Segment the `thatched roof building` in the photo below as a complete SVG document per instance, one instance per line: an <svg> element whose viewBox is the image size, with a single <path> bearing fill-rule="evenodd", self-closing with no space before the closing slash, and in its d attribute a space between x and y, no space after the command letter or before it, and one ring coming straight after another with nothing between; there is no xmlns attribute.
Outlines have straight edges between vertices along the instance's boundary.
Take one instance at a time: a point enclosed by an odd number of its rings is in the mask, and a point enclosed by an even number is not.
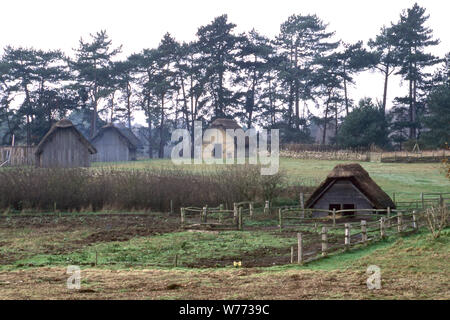
<svg viewBox="0 0 450 320"><path fill-rule="evenodd" d="M217 129L221 131L222 135L222 143L218 142L214 143L214 148L212 152L213 153L203 152L203 158L230 158L235 157L236 153L236 142L234 136L232 138L235 144L231 145L227 145L226 140L227 142L227 135L226 130L230 129L232 130L239 129L243 129L234 119L222 118L216 118L210 125L207 129Z"/></svg>
<svg viewBox="0 0 450 320"><path fill-rule="evenodd" d="M353 213L357 213L358 209L378 209L395 208L395 205L389 196L372 180L367 171L363 169L361 165L357 163L341 164L334 167L334 168L327 177L311 195L305 204L305 208L312 208L328 210L355 209ZM318 213L314 215L324 215L324 213Z"/></svg>
<svg viewBox="0 0 450 320"><path fill-rule="evenodd" d="M127 128L120 128L112 124L108 124L100 129L98 133L91 139L92 143L98 152L93 157L93 161L107 162L126 161L136 160L137 156L137 149L141 147L142 145L141 141L137 138L131 130Z"/></svg>
<svg viewBox="0 0 450 320"><path fill-rule="evenodd" d="M35 153L37 167L61 167L65 168L70 167L90 167L91 154L95 154L97 151L93 145L83 136L69 120L63 119L53 125L37 146Z"/></svg>

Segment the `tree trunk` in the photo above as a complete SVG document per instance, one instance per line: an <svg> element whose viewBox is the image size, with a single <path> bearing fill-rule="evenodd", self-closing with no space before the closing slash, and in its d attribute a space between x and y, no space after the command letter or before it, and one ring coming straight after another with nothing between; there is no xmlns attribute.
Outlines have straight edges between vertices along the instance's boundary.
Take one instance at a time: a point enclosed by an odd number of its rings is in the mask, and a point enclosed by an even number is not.
<svg viewBox="0 0 450 320"><path fill-rule="evenodd" d="M387 97L388 82L389 74L389 65L386 65L385 74L384 86L383 95L383 100L382 104L383 112L383 116L384 116L386 111Z"/></svg>
<svg viewBox="0 0 450 320"><path fill-rule="evenodd" d="M163 136L164 118L164 94L162 94L161 99L161 113L160 130L159 134L160 138L159 154L159 158L163 158L164 156L164 143Z"/></svg>

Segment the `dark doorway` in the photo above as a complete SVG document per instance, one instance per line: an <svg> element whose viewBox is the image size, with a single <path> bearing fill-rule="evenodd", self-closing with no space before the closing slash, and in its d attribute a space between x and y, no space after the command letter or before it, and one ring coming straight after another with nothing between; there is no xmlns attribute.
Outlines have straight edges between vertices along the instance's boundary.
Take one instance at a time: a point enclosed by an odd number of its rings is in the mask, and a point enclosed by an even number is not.
<svg viewBox="0 0 450 320"><path fill-rule="evenodd" d="M355 205L353 204L343 204L343 210L348 210L353 209L353 210L355 209ZM343 215L347 216L351 216L355 215L355 211L349 211L347 212L343 212Z"/></svg>

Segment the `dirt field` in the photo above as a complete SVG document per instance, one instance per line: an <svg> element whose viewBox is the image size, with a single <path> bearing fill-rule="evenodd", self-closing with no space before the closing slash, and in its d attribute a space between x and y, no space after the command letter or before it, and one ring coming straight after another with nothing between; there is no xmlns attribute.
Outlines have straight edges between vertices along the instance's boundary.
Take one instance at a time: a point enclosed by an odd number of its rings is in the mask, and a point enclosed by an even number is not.
<svg viewBox="0 0 450 320"><path fill-rule="evenodd" d="M420 276L415 272L402 272L388 271L383 274L382 290L368 290L366 283L367 276L363 270L327 271L293 270L282 272L265 272L257 269L189 271L145 270L113 270L83 269L81 290L67 290L66 285L67 276L65 268L37 268L0 273L0 299L7 299L423 299L450 299L448 277L443 274Z"/></svg>
<svg viewBox="0 0 450 320"><path fill-rule="evenodd" d="M295 232L287 230L281 233L268 226L265 231L193 232L180 232L177 218L164 215L154 215L125 214L61 217L53 215L37 217L0 218L0 299L253 299L450 299L449 241L450 233L447 229L439 240L431 241L428 234L422 233L334 256L304 266L290 265L290 245L296 242ZM69 264L81 265L81 290L69 290L66 286L67 277L66 269ZM382 273L382 290L368 290L366 268L373 264L380 266ZM180 253L180 268L152 266L155 261L168 261L171 265L173 252ZM93 249L102 256L113 255L116 260L118 251L124 259L113 263L109 260L100 260L96 267L92 255ZM241 261L244 267L236 269L232 267L233 261Z"/></svg>

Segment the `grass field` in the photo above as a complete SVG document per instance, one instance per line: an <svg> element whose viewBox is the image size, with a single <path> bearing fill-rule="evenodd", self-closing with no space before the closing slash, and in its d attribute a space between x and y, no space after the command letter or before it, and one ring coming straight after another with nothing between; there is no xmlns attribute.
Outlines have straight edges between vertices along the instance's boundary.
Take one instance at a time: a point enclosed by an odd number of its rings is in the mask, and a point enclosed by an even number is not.
<svg viewBox="0 0 450 320"><path fill-rule="evenodd" d="M450 229L445 229L440 238L433 240L425 227L415 234L401 237L397 235L367 246L360 246L346 253L332 254L328 257L302 266L289 264L291 247L296 245L296 235L294 231L277 232L277 217L264 217L246 222L245 231L222 231L192 232L180 230L178 214L154 213L148 214L133 213L116 215L105 213L90 214L82 213L47 213L30 217L23 215L0 215L0 299L309 299L450 299L450 268L448 263L450 256ZM439 164L387 164L363 162L362 165L379 185L389 194L396 193L397 200L410 200L419 198L420 192L450 192L450 184L441 172ZM281 159L280 164L291 183L301 179L303 184L317 185L338 162L289 159ZM115 163L115 167L140 169L173 166L169 160L148 160L129 163ZM366 270L371 264L381 267L382 289L369 291L366 284L367 277ZM67 265L80 265L82 278L80 290L67 290ZM183 166L187 170L216 170L208 166ZM242 261L242 268L233 268L233 261ZM94 167L107 166L97 162ZM173 265L177 256L177 268Z"/></svg>
<svg viewBox="0 0 450 320"><path fill-rule="evenodd" d="M233 299L450 299L449 279L450 230L445 230L440 239L431 240L429 233L425 232L402 238L394 237L370 246L331 256L304 266L291 265L251 268L233 268L230 260L229 266L218 268L193 268L185 266L192 259L233 257L238 260L241 253L244 261L247 253L258 248L272 250L276 247L291 243L292 239L277 242L271 234L228 232L217 234L203 234L180 232L149 236L135 237L122 241L106 241L93 236L98 230L79 226L70 230L53 228L25 228L8 233L2 240L2 258L9 249L10 264L0 269L0 299ZM81 290L67 290L66 285L66 265L81 263ZM376 265L381 268L382 288L378 290L369 290L366 285L367 276L366 270L369 265ZM177 268L161 267L151 265L169 261L173 253L184 251L182 266ZM94 267L95 251L99 253L99 265ZM119 264L108 264L108 258L113 258ZM23 258L13 262L13 254ZM137 262L148 263L141 266Z"/></svg>
<svg viewBox="0 0 450 320"><path fill-rule="evenodd" d="M403 201L420 199L420 192L432 193L437 192L450 192L450 181L446 179L442 171L442 167L440 163L391 163L361 162L359 163L368 171L370 175L381 187L386 192L391 195L396 192L396 200ZM346 162L342 161L310 160L284 158L280 158L280 169L286 171L289 181L293 183L301 181L303 185L316 186L322 181L335 165ZM143 160L134 162L114 163L94 163L94 167L112 166L119 168L138 169L151 168L172 167L174 166L170 160L164 159L156 159L152 160ZM196 171L213 170L221 166L201 165L183 165L183 169Z"/></svg>

